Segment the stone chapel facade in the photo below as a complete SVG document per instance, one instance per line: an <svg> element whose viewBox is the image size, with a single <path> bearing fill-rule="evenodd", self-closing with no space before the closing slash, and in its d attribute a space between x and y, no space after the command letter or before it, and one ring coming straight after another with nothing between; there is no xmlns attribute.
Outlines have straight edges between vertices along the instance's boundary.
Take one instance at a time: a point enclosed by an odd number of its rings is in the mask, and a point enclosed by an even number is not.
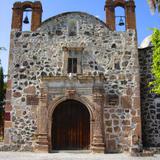
<svg viewBox="0 0 160 160"><path fill-rule="evenodd" d="M56 150L68 150L83 149L95 152L107 152L105 153L131 151L139 148L142 144L141 110L140 97L140 70L136 31L135 4L133 0L107 0L105 5L106 15L106 23L89 14L80 12L73 12L63 13L41 22L42 12L42 6L39 1L33 2L16 2L13 7L13 12L11 36L10 47L8 86L6 98L5 113L5 125L4 148L9 150L23 150L49 152ZM125 9L126 19L126 32L115 32L115 15L114 11L117 6L121 6ZM27 8L32 9L31 32L23 32L22 27L23 11Z"/></svg>

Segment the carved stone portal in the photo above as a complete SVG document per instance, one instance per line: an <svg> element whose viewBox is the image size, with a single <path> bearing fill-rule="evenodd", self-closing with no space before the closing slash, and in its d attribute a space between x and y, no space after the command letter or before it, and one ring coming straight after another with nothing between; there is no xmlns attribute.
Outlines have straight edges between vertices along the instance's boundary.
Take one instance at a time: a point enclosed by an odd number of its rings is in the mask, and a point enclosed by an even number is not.
<svg viewBox="0 0 160 160"><path fill-rule="evenodd" d="M70 79L66 76L44 77L46 78L41 79L41 93L40 104L37 111L38 125L37 143L35 149L35 151L42 151L51 152L52 150L52 119L53 113L56 107L61 103L67 100L75 100L82 103L84 105L85 105L88 110L90 114L90 150L94 152L105 152L104 135L103 113L104 97L103 83L104 79L103 76L87 76L77 75Z"/></svg>

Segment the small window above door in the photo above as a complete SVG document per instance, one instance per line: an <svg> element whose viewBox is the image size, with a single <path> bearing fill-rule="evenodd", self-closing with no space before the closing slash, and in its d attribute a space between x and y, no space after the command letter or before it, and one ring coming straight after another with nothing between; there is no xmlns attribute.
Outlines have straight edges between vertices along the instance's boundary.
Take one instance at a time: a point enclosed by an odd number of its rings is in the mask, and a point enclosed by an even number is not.
<svg viewBox="0 0 160 160"><path fill-rule="evenodd" d="M68 73L77 73L77 58L68 58Z"/></svg>
<svg viewBox="0 0 160 160"><path fill-rule="evenodd" d="M76 75L77 74L81 74L82 72L82 63L83 57L82 59L83 51L84 48L80 47L63 47L64 55L64 61L63 72L65 75L69 75L67 74L72 73Z"/></svg>

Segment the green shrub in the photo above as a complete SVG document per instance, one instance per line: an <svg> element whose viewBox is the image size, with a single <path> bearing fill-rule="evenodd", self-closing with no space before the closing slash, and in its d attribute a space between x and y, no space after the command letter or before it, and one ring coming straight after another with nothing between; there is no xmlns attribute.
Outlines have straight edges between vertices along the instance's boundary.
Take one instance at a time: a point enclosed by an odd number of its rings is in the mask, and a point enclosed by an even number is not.
<svg viewBox="0 0 160 160"><path fill-rule="evenodd" d="M153 58L152 69L151 71L154 77L154 80L148 84L152 87L152 90L151 91L157 94L160 94L160 31L159 29L155 29L153 30L153 34L151 40L151 41L153 45Z"/></svg>

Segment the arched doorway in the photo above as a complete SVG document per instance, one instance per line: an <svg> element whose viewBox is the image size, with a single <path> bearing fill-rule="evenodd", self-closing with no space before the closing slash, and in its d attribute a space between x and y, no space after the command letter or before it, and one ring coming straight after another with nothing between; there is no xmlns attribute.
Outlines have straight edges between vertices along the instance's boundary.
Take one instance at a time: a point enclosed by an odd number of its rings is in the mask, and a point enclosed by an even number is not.
<svg viewBox="0 0 160 160"><path fill-rule="evenodd" d="M90 115L88 110L86 106L79 102L74 100L66 100L58 105L54 111L53 113L52 120L52 150L74 150L85 149L83 150L89 149L90 145Z"/></svg>

